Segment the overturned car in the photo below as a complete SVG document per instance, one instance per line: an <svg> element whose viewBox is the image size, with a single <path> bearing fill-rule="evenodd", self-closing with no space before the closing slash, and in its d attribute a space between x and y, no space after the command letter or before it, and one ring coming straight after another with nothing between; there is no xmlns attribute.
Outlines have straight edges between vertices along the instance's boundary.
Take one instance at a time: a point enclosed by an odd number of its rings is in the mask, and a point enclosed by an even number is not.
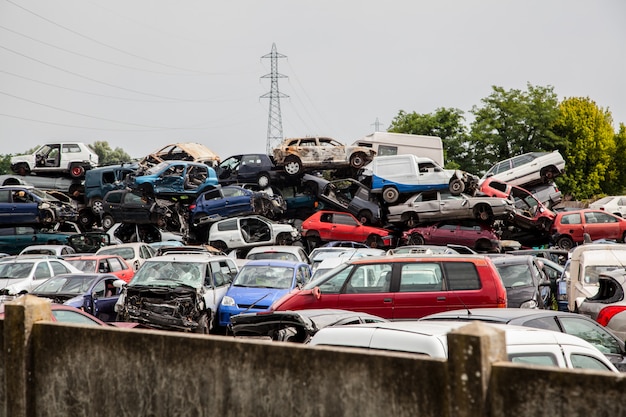
<svg viewBox="0 0 626 417"><path fill-rule="evenodd" d="M237 272L237 267L233 259L224 256L198 255L184 254L180 255L165 255L148 259L136 273L131 281L125 285L120 279L115 285L124 287L115 308L120 320L134 322L153 328L207 334L212 327L216 316L217 308Z"/></svg>

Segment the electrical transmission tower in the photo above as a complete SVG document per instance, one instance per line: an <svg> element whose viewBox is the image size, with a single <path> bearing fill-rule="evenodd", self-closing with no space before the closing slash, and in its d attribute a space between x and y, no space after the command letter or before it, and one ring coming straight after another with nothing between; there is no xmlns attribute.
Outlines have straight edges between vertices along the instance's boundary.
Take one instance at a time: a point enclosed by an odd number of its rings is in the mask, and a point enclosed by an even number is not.
<svg viewBox="0 0 626 417"><path fill-rule="evenodd" d="M279 92L278 81L279 78L286 78L286 76L278 73L278 58L285 58L287 56L277 53L275 43L273 43L271 53L265 55L260 58L271 58L271 73L263 76L260 78L270 78L271 82L271 87L270 92L263 95L259 98L270 98L267 138L266 153L271 154L272 149L283 141L282 120L280 105L280 98L288 98L289 96Z"/></svg>

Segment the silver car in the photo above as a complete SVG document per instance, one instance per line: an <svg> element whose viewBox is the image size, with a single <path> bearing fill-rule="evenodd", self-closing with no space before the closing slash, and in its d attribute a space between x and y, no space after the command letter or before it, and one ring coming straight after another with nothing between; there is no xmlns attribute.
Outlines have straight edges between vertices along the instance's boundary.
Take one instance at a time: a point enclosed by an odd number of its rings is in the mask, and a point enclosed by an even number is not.
<svg viewBox="0 0 626 417"><path fill-rule="evenodd" d="M408 227L414 227L420 223L453 219L457 220L466 219L476 219L486 223L490 223L497 219L510 219L516 211L511 201L503 198L487 197L471 197L465 194L453 195L447 191L429 191L413 195L405 203L389 207L388 219L390 223L402 224Z"/></svg>

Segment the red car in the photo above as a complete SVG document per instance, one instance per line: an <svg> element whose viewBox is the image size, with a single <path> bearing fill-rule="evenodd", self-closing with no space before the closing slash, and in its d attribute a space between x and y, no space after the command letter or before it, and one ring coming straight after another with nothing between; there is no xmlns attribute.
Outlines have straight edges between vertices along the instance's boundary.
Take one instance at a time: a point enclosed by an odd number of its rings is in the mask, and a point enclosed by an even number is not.
<svg viewBox="0 0 626 417"><path fill-rule="evenodd" d="M606 212L601 210L589 209L581 209L583 210L567 211L558 213L552 225L551 232L553 242L558 246L569 251L575 245L580 244L584 242L584 234L588 234L592 241L602 239L624 242L626 238L626 220L621 217Z"/></svg>
<svg viewBox="0 0 626 417"><path fill-rule="evenodd" d="M403 240L408 245L440 245L445 246L450 243L454 244L467 246L479 252L500 252L501 248L501 243L499 237L495 232L492 227L483 223L475 221L461 221L459 222L441 222L430 225L412 228L403 233Z"/></svg>
<svg viewBox="0 0 626 417"><path fill-rule="evenodd" d="M491 307L507 307L507 293L499 274L492 261L489 257L478 255L442 254L444 255L420 255L412 256L402 255L382 257L365 257L347 262L307 284L302 290L295 289L275 302L270 309L276 311L328 308L355 311L371 314L388 319L416 319L431 314L458 308Z"/></svg>
<svg viewBox="0 0 626 417"><path fill-rule="evenodd" d="M68 256L64 258L65 261L84 272L89 273L109 273L116 276L120 279L129 282L134 275L135 271L121 256L115 255L78 255L74 256Z"/></svg>
<svg viewBox="0 0 626 417"><path fill-rule="evenodd" d="M322 210L316 212L307 219L303 221L301 228L302 237L306 239L309 243L310 247L315 247L319 246L320 242L339 241L351 241L364 243L371 247L392 247L395 242L391 231L385 229L363 225L350 213L335 211Z"/></svg>
<svg viewBox="0 0 626 417"><path fill-rule="evenodd" d="M518 186L508 184L504 182L497 181L491 178L487 178L480 186L480 192L492 197L508 198L514 202L515 210L511 223L523 229L537 229L543 232L547 232L555 218L556 214L547 207L529 191Z"/></svg>

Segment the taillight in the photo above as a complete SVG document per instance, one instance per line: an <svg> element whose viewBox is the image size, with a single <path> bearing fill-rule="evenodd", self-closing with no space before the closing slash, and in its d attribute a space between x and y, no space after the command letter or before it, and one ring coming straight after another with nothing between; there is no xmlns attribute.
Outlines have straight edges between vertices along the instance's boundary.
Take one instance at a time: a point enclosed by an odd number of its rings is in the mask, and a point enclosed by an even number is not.
<svg viewBox="0 0 626 417"><path fill-rule="evenodd" d="M626 306L607 306L600 311L596 320L601 326L606 326L611 319L617 314L622 312L626 310Z"/></svg>
<svg viewBox="0 0 626 417"><path fill-rule="evenodd" d="M190 212L191 211L195 209L196 207L196 205L195 204L191 204L189 207Z"/></svg>

